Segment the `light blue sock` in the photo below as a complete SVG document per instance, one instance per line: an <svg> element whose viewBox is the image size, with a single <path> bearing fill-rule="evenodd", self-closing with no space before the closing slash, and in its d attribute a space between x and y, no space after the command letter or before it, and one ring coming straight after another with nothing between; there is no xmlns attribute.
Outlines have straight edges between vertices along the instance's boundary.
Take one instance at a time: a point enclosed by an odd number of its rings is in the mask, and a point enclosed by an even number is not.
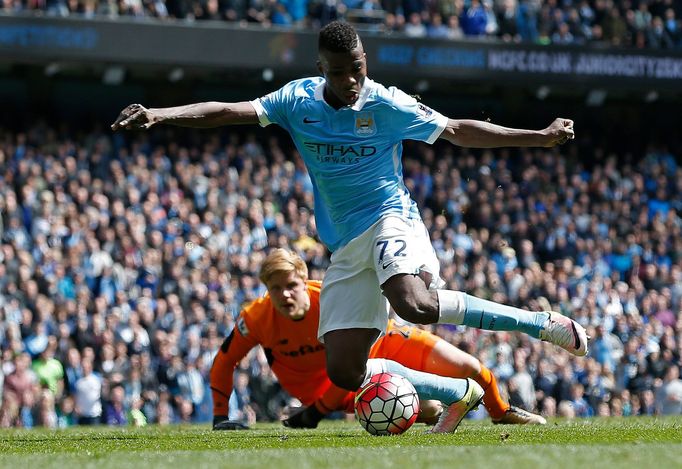
<svg viewBox="0 0 682 469"><path fill-rule="evenodd" d="M523 332L533 337L538 338L543 326L549 317L549 313L545 312L532 312L482 299L466 294L465 295L465 304L466 308L464 313L463 324L472 327L489 330L502 331L518 331Z"/></svg>
<svg viewBox="0 0 682 469"><path fill-rule="evenodd" d="M367 365L367 378L375 374L382 372L390 372L395 373L404 377L413 385L416 390L420 400L437 400L447 405L460 400L464 397L468 387L468 383L465 379L444 377L411 369L406 367L399 363L388 359L376 359L369 359Z"/></svg>

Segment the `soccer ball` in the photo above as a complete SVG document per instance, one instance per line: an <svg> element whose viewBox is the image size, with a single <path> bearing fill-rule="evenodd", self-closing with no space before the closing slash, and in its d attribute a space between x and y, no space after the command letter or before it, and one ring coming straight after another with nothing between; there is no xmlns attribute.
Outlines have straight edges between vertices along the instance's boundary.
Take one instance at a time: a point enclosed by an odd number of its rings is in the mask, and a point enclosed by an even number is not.
<svg viewBox="0 0 682 469"><path fill-rule="evenodd" d="M413 385L404 377L394 373L383 372L372 376L367 384L358 391L355 398L355 415L363 428L373 435L395 435L403 433L410 428L417 418L419 411L419 398Z"/></svg>

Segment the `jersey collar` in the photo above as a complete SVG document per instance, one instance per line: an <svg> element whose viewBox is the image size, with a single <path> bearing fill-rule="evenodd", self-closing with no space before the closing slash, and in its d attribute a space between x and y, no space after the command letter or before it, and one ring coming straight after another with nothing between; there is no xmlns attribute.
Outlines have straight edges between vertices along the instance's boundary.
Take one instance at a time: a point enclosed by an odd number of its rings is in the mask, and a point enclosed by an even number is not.
<svg viewBox="0 0 682 469"><path fill-rule="evenodd" d="M357 101L351 106L347 106L339 109L349 108L355 111L360 111L364 106L376 84L374 81L367 77L366 76L364 83ZM315 100L320 101L324 101L324 90L325 82L323 79L317 86L314 91Z"/></svg>

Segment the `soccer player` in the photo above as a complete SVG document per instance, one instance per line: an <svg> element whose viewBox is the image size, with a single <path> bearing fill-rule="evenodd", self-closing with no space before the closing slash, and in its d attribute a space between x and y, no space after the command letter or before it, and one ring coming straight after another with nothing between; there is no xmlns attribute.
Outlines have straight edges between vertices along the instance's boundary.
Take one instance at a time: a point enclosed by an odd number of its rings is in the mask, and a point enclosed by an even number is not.
<svg viewBox="0 0 682 469"><path fill-rule="evenodd" d="M304 407L283 421L286 426L297 428L315 428L324 415L336 410L353 412L354 394L333 385L326 374L324 346L317 338L321 282L308 280L307 267L303 259L293 252L283 249L275 249L265 258L260 273L260 279L266 286L269 293L242 309L235 327L218 352L213 363L210 376L214 407L214 430L242 429L244 425L228 419L228 404L233 386L233 374L238 363L255 345L261 345L265 350L272 369L284 389L303 403ZM475 358L435 335L415 327L396 325L391 319L386 334L373 345L370 352L370 357L394 360L409 368L445 376L474 379L486 391L482 401L494 422L516 424L545 424L543 417L509 405L501 398L494 375ZM421 401L420 421L431 421L438 417L439 403Z"/></svg>
<svg viewBox="0 0 682 469"><path fill-rule="evenodd" d="M334 384L354 392L371 376L382 371L393 371L381 360L368 360L370 348L387 326L389 303L399 317L416 324L451 323L491 330L520 331L555 344L578 356L587 354L587 335L584 328L569 318L552 311L531 312L478 298L462 292L444 289L445 282L439 277L439 264L417 207L403 182L401 156L403 139L421 140L430 143L440 138L457 145L474 148L509 147L552 147L574 137L573 120L558 118L541 131L509 128L482 121L451 119L420 103L397 88L387 88L367 77L367 62L361 40L352 26L342 22L331 22L320 31L318 41L318 69L322 76L295 80L276 91L250 102L228 103L209 102L169 108L149 109L136 103L126 107L112 125L112 129L145 129L159 123L193 127L212 127L235 124L278 124L289 132L306 165L313 183L316 225L321 239L333 254L322 288L318 337L325 345L328 375ZM460 397L444 412L445 420L455 422L448 414L459 415Z"/></svg>

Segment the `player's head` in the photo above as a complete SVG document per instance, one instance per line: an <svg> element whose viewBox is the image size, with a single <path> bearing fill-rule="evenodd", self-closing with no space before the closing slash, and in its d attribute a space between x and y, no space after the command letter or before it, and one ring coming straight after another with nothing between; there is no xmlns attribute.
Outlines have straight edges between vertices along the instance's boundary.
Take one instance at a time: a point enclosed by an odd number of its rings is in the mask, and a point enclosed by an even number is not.
<svg viewBox="0 0 682 469"><path fill-rule="evenodd" d="M270 295L273 305L277 311L293 320L299 320L304 318L310 306L310 301L305 283L308 277L308 271L305 261L295 253L284 249L279 248L271 251L264 261L260 271L259 278L266 286Z"/></svg>
<svg viewBox="0 0 682 469"><path fill-rule="evenodd" d="M322 28L319 34L318 45L318 69L325 79L325 100L335 108L351 105L357 101L367 73L366 55L363 48L362 43L354 28L346 22L335 21Z"/></svg>

